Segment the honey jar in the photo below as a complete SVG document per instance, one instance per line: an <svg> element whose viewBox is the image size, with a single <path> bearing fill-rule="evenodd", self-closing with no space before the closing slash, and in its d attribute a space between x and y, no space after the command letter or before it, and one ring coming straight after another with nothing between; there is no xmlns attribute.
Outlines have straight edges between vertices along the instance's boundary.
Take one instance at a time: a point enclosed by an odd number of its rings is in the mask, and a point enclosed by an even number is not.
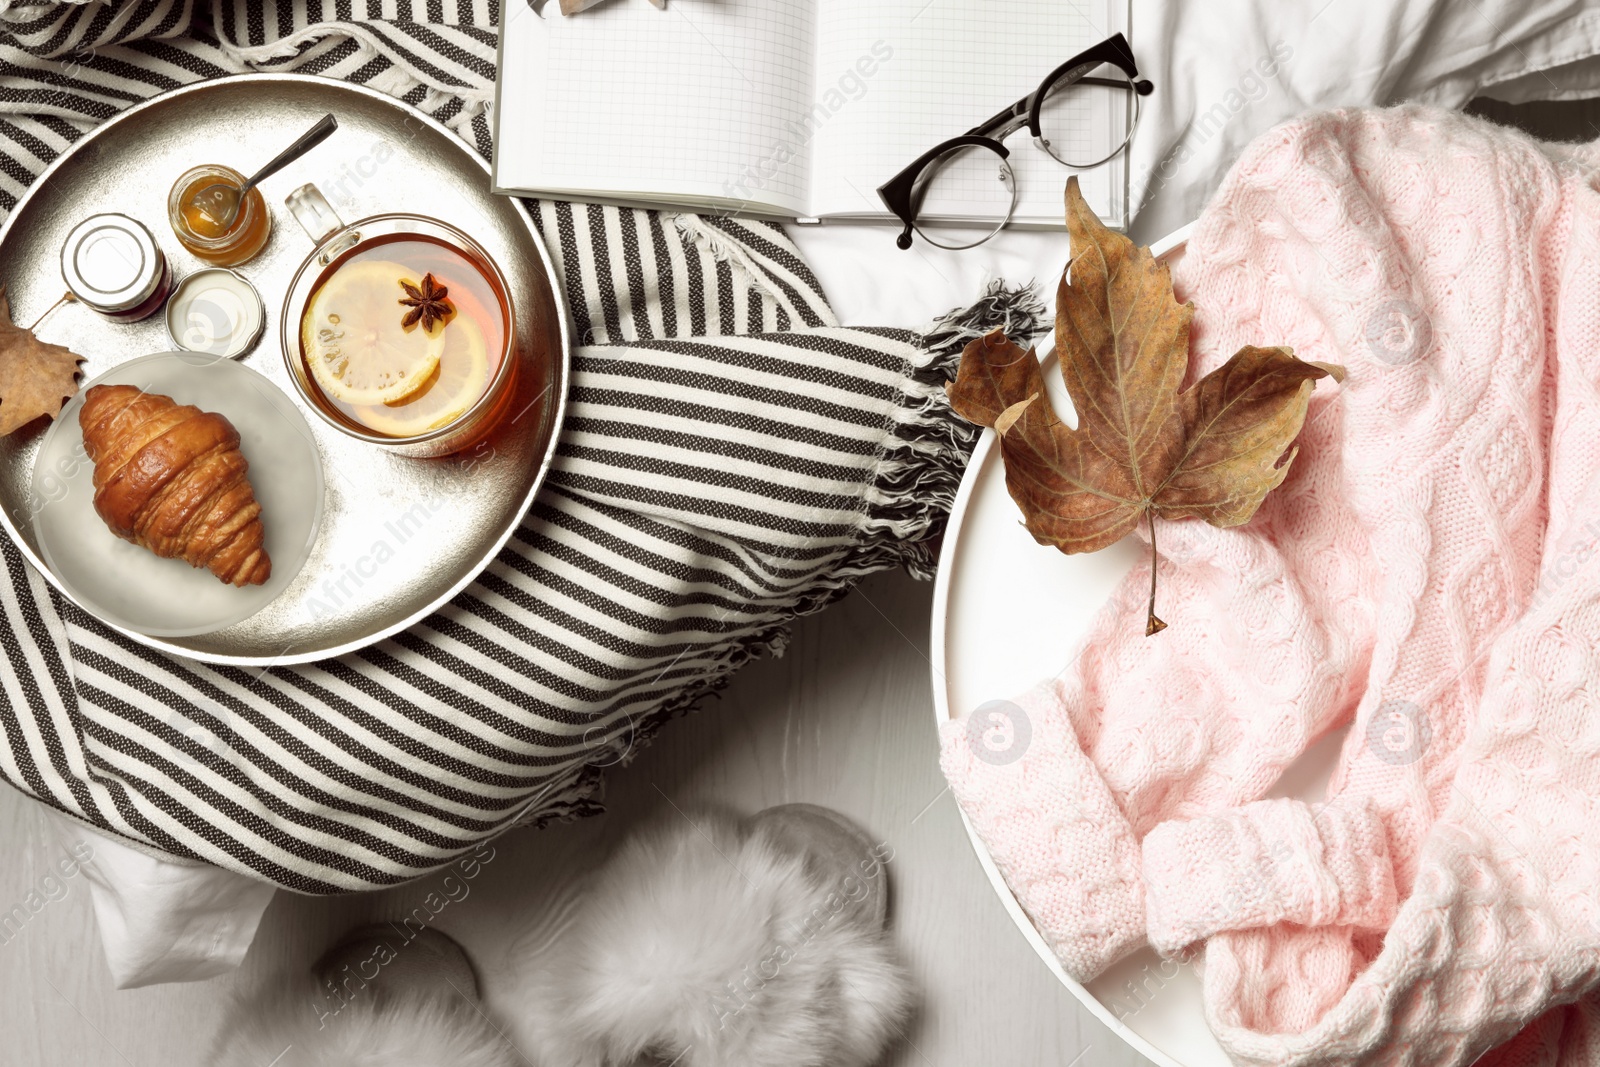
<svg viewBox="0 0 1600 1067"><path fill-rule="evenodd" d="M208 164L195 167L181 175L173 185L168 198L169 221L174 233L184 248L202 260L218 266L232 266L244 263L256 256L266 244L271 234L271 216L259 188L252 188L244 197L236 217L225 229L196 201L196 195L208 187L219 183L242 189L247 180L235 170L222 165Z"/></svg>

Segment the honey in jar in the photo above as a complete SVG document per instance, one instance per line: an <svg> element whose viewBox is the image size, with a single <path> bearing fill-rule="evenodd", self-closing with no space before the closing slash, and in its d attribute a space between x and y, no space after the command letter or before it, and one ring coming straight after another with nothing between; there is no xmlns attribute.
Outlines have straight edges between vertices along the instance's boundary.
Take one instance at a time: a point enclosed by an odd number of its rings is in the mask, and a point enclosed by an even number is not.
<svg viewBox="0 0 1600 1067"><path fill-rule="evenodd" d="M235 219L225 227L197 202L197 195L210 186L221 183L237 189L244 186L246 179L236 171L220 165L202 165L185 172L173 185L168 199L169 221L176 236L185 249L206 262L220 266L233 266L246 262L258 254L266 244L271 234L271 217L259 188L253 188L244 196Z"/></svg>

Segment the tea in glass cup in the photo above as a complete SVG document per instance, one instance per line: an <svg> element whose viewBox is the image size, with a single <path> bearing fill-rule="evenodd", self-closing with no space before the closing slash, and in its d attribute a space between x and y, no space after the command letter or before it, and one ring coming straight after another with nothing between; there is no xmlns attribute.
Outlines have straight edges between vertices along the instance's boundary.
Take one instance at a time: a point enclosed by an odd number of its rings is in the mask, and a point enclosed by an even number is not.
<svg viewBox="0 0 1600 1067"><path fill-rule="evenodd" d="M500 267L478 243L448 222L411 213L387 213L344 223L314 185L301 186L284 201L315 247L291 279L283 304L280 336L286 369L303 399L330 427L394 454L417 458L446 456L476 445L502 421L514 396L518 361L514 303Z"/></svg>
<svg viewBox="0 0 1600 1067"><path fill-rule="evenodd" d="M439 239L421 233L388 235L364 242L333 261L316 280L300 320L300 350L307 374L326 406L366 431L391 438L411 438L449 426L484 398L505 357L507 310L495 281L463 251Z"/></svg>

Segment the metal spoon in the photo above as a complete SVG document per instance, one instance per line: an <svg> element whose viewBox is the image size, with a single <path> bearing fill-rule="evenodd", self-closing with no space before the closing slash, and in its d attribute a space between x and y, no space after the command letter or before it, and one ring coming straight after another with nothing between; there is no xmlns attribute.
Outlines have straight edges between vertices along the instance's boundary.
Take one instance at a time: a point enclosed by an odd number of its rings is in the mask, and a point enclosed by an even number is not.
<svg viewBox="0 0 1600 1067"><path fill-rule="evenodd" d="M246 194L261 181L273 175L323 141L337 129L338 124L334 114L327 114L305 134L239 187L220 182L207 186L195 194L190 202L213 221L224 232L230 229L236 220Z"/></svg>

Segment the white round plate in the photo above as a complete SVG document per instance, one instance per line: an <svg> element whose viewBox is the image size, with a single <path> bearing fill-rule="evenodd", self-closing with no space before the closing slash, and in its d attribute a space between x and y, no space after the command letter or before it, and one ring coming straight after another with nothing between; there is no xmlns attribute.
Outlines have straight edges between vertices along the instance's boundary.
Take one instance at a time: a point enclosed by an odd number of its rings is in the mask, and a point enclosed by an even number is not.
<svg viewBox="0 0 1600 1067"><path fill-rule="evenodd" d="M171 352L140 357L120 364L88 383L65 406L42 442L32 474L31 517L45 562L75 603L114 626L153 636L189 636L217 631L252 616L279 595L301 570L315 541L323 512L324 486L320 457L309 426L293 402L267 378L232 359L194 352ZM248 477L261 507L272 576L264 585L236 588L178 559L165 559L115 536L93 508L93 465L84 450L79 415L88 388L100 385L129 385L225 416L237 428L249 467Z"/></svg>
<svg viewBox="0 0 1600 1067"><path fill-rule="evenodd" d="M1068 556L1038 544L1022 525L1020 513L1008 494L993 430L985 430L965 472L944 538L934 597L931 648L936 723L960 716L991 700L1009 699L1062 672L1076 656L1094 614L1148 549L1133 537L1098 553ZM1120 962L1086 986L1070 979L1007 885L989 853L963 815L969 839L1002 904L1047 967L1095 1015L1138 1052L1163 1067L1231 1067L1205 1021L1199 980L1191 967L1163 960L1147 947ZM1319 797L1342 740L1342 730L1318 744L1288 771L1273 794ZM1075 420L1060 374L1056 372L1052 344L1043 348L1047 394L1065 419ZM1187 226L1151 246L1155 255L1175 264L1190 234Z"/></svg>

